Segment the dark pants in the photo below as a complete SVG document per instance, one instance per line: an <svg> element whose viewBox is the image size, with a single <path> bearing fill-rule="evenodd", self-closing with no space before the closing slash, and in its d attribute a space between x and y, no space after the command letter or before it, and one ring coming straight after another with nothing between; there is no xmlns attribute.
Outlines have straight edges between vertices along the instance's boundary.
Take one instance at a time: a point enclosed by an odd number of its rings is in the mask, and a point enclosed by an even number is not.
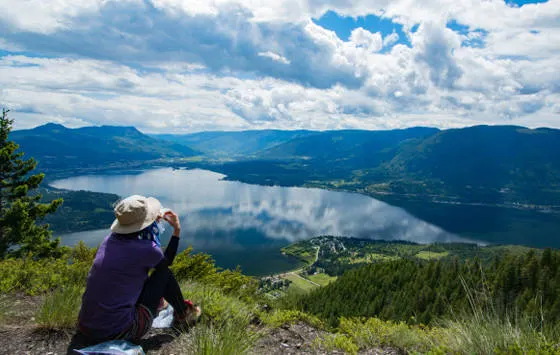
<svg viewBox="0 0 560 355"><path fill-rule="evenodd" d="M177 281L170 269L166 265L155 269L153 273L148 278L145 283L142 291L137 303L142 305L149 309L154 317L156 317L159 304L162 297L174 308L176 314L181 316L185 314L186 308L181 290Z"/></svg>
<svg viewBox="0 0 560 355"><path fill-rule="evenodd" d="M117 338L122 339L125 333L125 338L138 339L145 335L151 324L143 325L144 318L152 320L149 314L144 317L139 317L138 309L142 309L138 305L141 305L148 309L153 317L157 317L157 312L162 296L174 309L175 315L180 317L184 315L187 308L179 285L175 277L166 265L159 265L148 278L144 284L142 291L137 303L137 312L131 329L127 330L121 334L106 338L100 338L92 337L92 334L85 334L79 331L75 333L67 349L67 354L74 354L73 349L77 349L92 345Z"/></svg>

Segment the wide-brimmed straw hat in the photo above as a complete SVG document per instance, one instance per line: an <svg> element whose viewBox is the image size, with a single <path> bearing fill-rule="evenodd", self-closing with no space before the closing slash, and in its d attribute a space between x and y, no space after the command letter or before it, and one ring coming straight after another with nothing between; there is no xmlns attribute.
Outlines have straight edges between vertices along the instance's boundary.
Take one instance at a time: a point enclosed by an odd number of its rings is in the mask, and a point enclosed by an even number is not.
<svg viewBox="0 0 560 355"><path fill-rule="evenodd" d="M122 200L115 206L114 211L116 218L111 227L112 231L119 234L128 234L140 231L147 227L155 221L160 214L161 204L157 199L150 197L146 197L139 195L133 195Z"/></svg>

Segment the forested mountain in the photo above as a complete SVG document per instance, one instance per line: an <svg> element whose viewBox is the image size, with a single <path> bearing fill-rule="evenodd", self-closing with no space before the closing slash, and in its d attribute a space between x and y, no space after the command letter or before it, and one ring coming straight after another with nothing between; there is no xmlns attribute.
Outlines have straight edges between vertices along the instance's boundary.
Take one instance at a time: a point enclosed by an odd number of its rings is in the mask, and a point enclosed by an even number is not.
<svg viewBox="0 0 560 355"><path fill-rule="evenodd" d="M46 202L50 202L59 198L63 198L63 204L53 213L45 217L41 222L48 224L50 229L54 232L57 237L59 233L69 233L106 228L113 222L115 217L113 207L115 203L119 200L119 196L115 194L92 192L94 191L73 191L50 188L41 188L37 191L42 195L41 201Z"/></svg>
<svg viewBox="0 0 560 355"><path fill-rule="evenodd" d="M513 126L476 126L459 129L453 129L440 131L433 128L413 128L401 130L381 131L332 131L320 132L311 136L296 138L259 153L259 157L267 159L284 159L303 158L309 160L319 160L328 159L330 163L337 162L348 165L349 169L360 167L383 170L390 174L424 178L433 178L460 184L487 185L504 186L511 179L520 178L531 184L549 183L551 177L557 178L560 167L560 130L550 129L530 129Z"/></svg>
<svg viewBox="0 0 560 355"><path fill-rule="evenodd" d="M10 136L28 156L33 156L38 160L41 168L55 168L84 167L122 161L148 160L169 157L186 157L199 154L191 148L175 143L155 139L144 134L133 127L125 127L107 126L70 129L60 125L50 123L33 129L13 131Z"/></svg>
<svg viewBox="0 0 560 355"><path fill-rule="evenodd" d="M36 157L43 168L83 167L114 162L188 157L203 154L208 158L233 159L234 162L197 165L225 173L231 178L253 183L288 185L310 184L314 186L345 189L369 193L446 197L471 202L538 204L551 206L560 205L560 129L530 129L513 126L479 126L446 130L420 127L386 131L343 130L318 132L269 130L234 132L206 132L184 135L145 135L132 127L92 127L69 129L53 123L32 129L12 132L12 137L28 154Z"/></svg>
<svg viewBox="0 0 560 355"><path fill-rule="evenodd" d="M263 177L267 183L289 185L295 182L327 187L337 187L363 192L452 197L473 202L512 203L531 203L545 205L560 205L560 129L530 129L512 126L476 126L459 129L440 130L429 128L417 128L387 131L335 131L319 132L310 136L296 138L261 152L257 155L262 163L235 163L220 167L230 178L244 180L250 177L250 182L260 182L259 177ZM276 172L273 177L258 166L269 167L274 164Z"/></svg>
<svg viewBox="0 0 560 355"><path fill-rule="evenodd" d="M387 174L394 177L402 176L412 180L427 180L444 185L451 192L465 194L483 187L492 189L496 192L506 192L510 190L518 190L520 194L539 194L541 199L546 203L546 194L552 194L557 196L560 189L560 130L550 129L530 129L512 126L478 126L466 128L442 131L418 143L407 143L402 145L391 160L378 167L376 174ZM556 202L551 195L550 205Z"/></svg>
<svg viewBox="0 0 560 355"><path fill-rule="evenodd" d="M253 131L225 132L203 132L191 134L181 135L166 134L162 135L153 135L153 137L166 140L177 143L186 145L213 157L246 157L299 137L305 137L319 133L301 130L295 131L269 130L257 130Z"/></svg>
<svg viewBox="0 0 560 355"><path fill-rule="evenodd" d="M425 261L407 258L391 261L373 263L359 268L350 270L329 285L319 288L299 298L296 303L300 309L317 315L335 325L341 317L367 317L378 316L385 319L427 324L442 317L472 312L472 307L478 308L475 312L490 312L498 315L513 314L528 318L539 323L544 319L548 324L557 324L560 319L560 299L557 294L560 283L560 253L549 249L540 255L532 251L519 255L507 255L498 256L489 264L481 263L478 259Z"/></svg>
<svg viewBox="0 0 560 355"><path fill-rule="evenodd" d="M311 136L299 137L261 152L258 156L265 159L292 159L296 158L309 159L325 159L331 162L337 161L341 163L350 164L354 167L357 166L372 167L383 161L391 158L395 153L394 149L405 143L419 143L424 139L438 133L439 129L431 128L417 127L408 129L384 131L344 130L319 132Z"/></svg>

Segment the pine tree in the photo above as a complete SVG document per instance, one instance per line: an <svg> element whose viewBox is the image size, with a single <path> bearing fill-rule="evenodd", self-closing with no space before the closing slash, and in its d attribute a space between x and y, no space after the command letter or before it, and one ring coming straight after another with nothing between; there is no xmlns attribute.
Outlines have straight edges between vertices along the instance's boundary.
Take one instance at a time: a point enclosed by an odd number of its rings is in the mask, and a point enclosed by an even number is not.
<svg viewBox="0 0 560 355"><path fill-rule="evenodd" d="M0 119L0 259L9 255L20 256L32 253L36 257L42 257L55 256L61 252L58 239L52 240L48 225L37 225L37 221L52 213L61 205L62 199L56 200L50 203L40 203L41 195L29 193L37 189L44 178L44 174L31 174L36 167L37 163L33 158L23 160L24 152L18 152L19 146L9 139L9 134L12 129L13 120L8 118L8 110L3 109Z"/></svg>

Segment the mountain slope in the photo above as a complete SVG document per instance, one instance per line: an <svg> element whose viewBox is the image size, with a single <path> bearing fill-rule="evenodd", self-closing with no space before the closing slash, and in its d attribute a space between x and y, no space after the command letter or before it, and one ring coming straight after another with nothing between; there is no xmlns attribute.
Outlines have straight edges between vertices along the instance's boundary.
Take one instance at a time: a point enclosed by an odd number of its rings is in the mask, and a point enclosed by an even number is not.
<svg viewBox="0 0 560 355"><path fill-rule="evenodd" d="M316 134L318 132L306 131L256 130L255 131L223 132L205 132L183 135L174 135L170 134L160 135L153 135L153 137L189 146L206 154L216 157L236 157L252 155L258 152L288 141L297 137L305 137Z"/></svg>
<svg viewBox="0 0 560 355"><path fill-rule="evenodd" d="M423 139L436 134L440 130L433 128L416 127L402 130L378 131L350 130L318 132L316 135L295 138L287 142L261 152L258 156L265 159L291 159L295 158L314 159L326 159L331 162L339 160L364 166L374 166L380 163L383 158L390 154L392 149L406 141Z"/></svg>
<svg viewBox="0 0 560 355"><path fill-rule="evenodd" d="M377 169L394 177L404 177L414 180L430 180L440 183L450 190L466 193L481 186L503 192L512 189L532 191L546 190L551 193L560 192L560 130L550 129L530 129L512 126L477 126L460 129L445 130L418 143L402 145L395 156Z"/></svg>
<svg viewBox="0 0 560 355"><path fill-rule="evenodd" d="M123 161L136 161L149 160L168 157L187 157L199 154L189 147L174 143L155 139L144 134L133 127L104 126L98 127L87 127L75 129L70 129L58 124L47 124L33 129L15 131L11 133L10 138L20 145L21 150L39 161L41 168L57 168L80 167Z"/></svg>
<svg viewBox="0 0 560 355"><path fill-rule="evenodd" d="M261 161L231 163L215 169L225 172L230 178L249 182L285 185L308 184L319 187L340 188L371 193L426 196L436 196L476 203L536 204L550 206L560 206L560 130L547 128L533 129L511 126L477 126L442 131L432 128L415 128L387 131L363 131L355 130L319 132L305 137L298 137L260 152L255 156ZM268 173L272 163L279 170L272 174Z"/></svg>

